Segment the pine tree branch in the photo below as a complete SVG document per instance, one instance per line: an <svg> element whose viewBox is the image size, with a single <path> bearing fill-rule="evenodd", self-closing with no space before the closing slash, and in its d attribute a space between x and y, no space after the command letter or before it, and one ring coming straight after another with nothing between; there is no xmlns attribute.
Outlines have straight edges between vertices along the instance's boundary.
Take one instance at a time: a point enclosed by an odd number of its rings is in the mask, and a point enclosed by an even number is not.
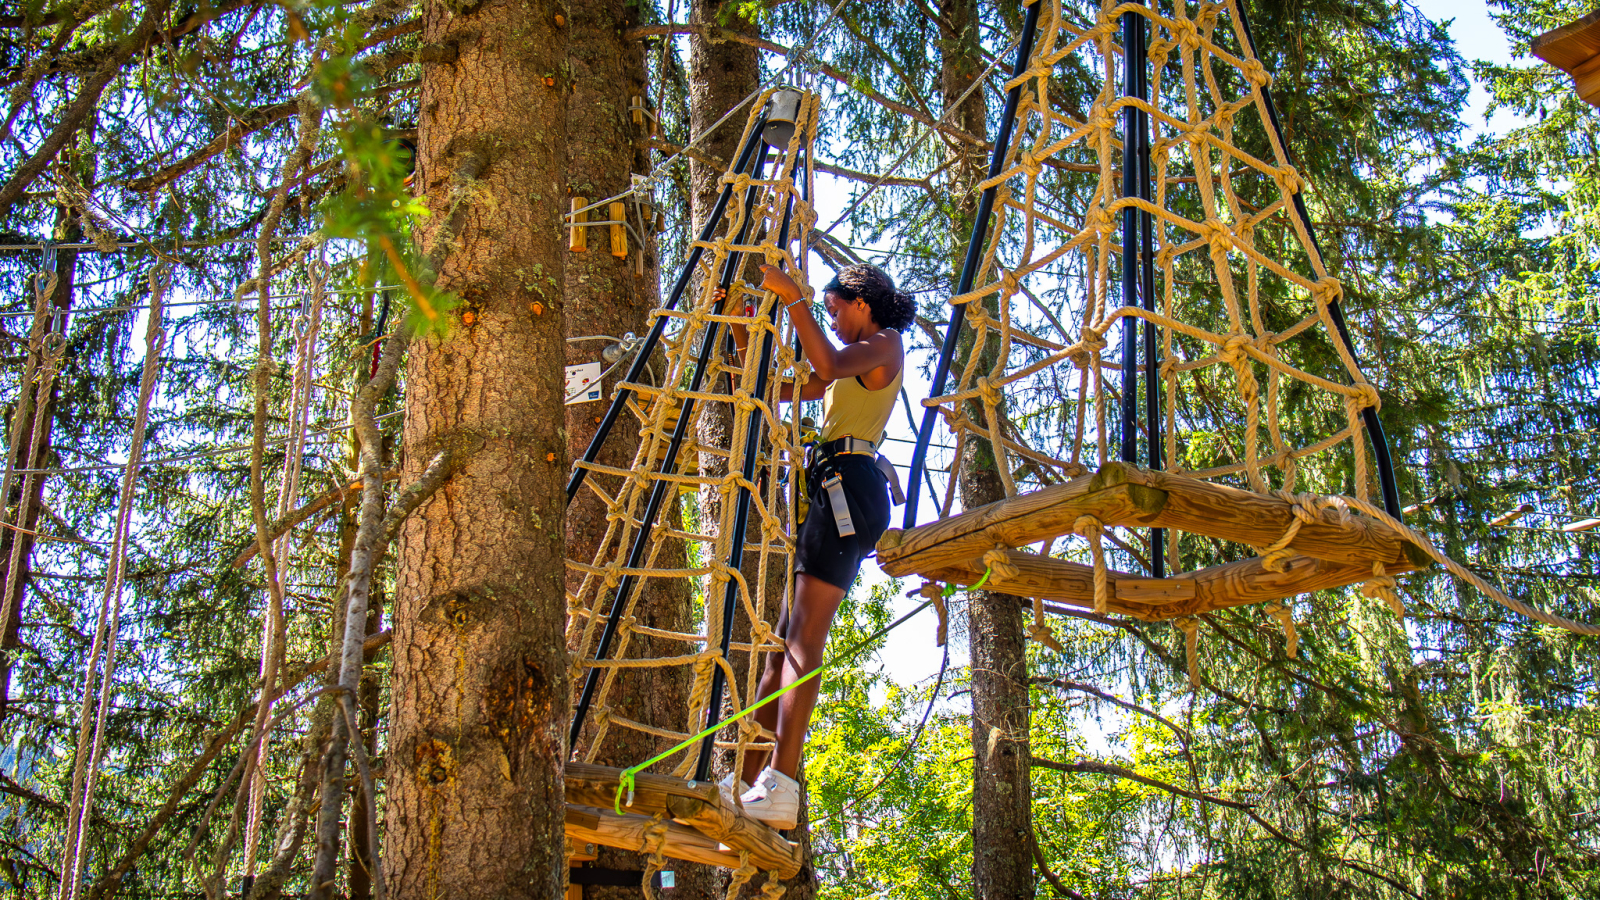
<svg viewBox="0 0 1600 900"><path fill-rule="evenodd" d="M1096 774L1122 778L1152 787L1174 795L1210 804L1222 806L1242 812L1274 837L1315 858L1328 858L1339 864L1384 882L1409 896L1422 900L1421 896L1394 878L1352 860L1324 853L1293 838L1255 812L1252 804L1242 803L1191 791L1142 775L1120 766L1086 760L1075 763L1062 763L1033 756L1031 766L1076 774Z"/></svg>
<svg viewBox="0 0 1600 900"><path fill-rule="evenodd" d="M1191 736L1187 731L1156 712L1107 693L1092 685L1060 678L1051 678L1044 676L1035 676L1029 679L1032 684L1052 686L1066 690L1074 690L1091 695L1124 709L1150 718L1160 723L1176 734L1186 747L1191 743Z"/></svg>
<svg viewBox="0 0 1600 900"><path fill-rule="evenodd" d="M160 830L178 809L182 800L200 780L220 752L253 719L259 703L253 703L238 712L233 720L213 737L199 756L195 758L169 791L168 798L116 863L95 884L85 895L85 900L110 900L122 886L124 878L133 868ZM301 666L283 679L283 688L271 697L274 702L312 676L325 670L331 662L331 655ZM363 653L369 656L391 643L391 631L383 631L369 637L364 643Z"/></svg>
<svg viewBox="0 0 1600 900"><path fill-rule="evenodd" d="M207 161L232 147L239 146L244 137L294 116L299 110L301 100L298 96L289 100L249 110L234 118L234 123L200 148L155 172L126 181L123 186L128 190L138 193L145 193L156 190L196 169ZM415 79L383 85L362 93L361 97L374 97L417 86ZM389 67L409 59L411 50L397 50L375 57L371 65Z"/></svg>
<svg viewBox="0 0 1600 900"><path fill-rule="evenodd" d="M1117 765L1084 759L1074 763L1063 763L1034 756L1030 764L1035 767L1076 774L1094 774L1111 776L1133 781L1185 798L1247 812L1253 808L1253 804L1243 803L1185 789Z"/></svg>
<svg viewBox="0 0 1600 900"><path fill-rule="evenodd" d="M815 170L840 177L865 183L881 183L885 185L931 189L928 180L902 177L883 177L816 161L813 165ZM650 137L639 142L640 146L669 154L683 153L691 159L718 170L726 170L729 162L698 147L686 147L655 137Z"/></svg>
<svg viewBox="0 0 1600 900"><path fill-rule="evenodd" d="M274 522L268 527L269 539L274 541L311 517L337 503L353 501L361 486L360 481L353 481L348 484L333 488ZM235 568L241 568L257 554L257 546L253 542L241 550L231 565ZM386 482L399 478L399 470L389 470L383 476Z"/></svg>
<svg viewBox="0 0 1600 900"><path fill-rule="evenodd" d="M930 116L911 106L889 99L857 79L827 63L821 63L820 72L889 110L912 119L974 148L988 150L992 147L990 143L969 133ZM672 24L634 27L624 32L624 38L635 40L647 37L661 37L685 34L697 35L711 41L736 41L787 58L791 49L760 38L712 25L690 24Z"/></svg>
<svg viewBox="0 0 1600 900"><path fill-rule="evenodd" d="M1037 835L1033 833L1030 837L1032 844L1032 849L1037 868L1058 892L1071 900L1087 900L1082 894L1067 887L1049 867L1043 855L1037 839Z"/></svg>
<svg viewBox="0 0 1600 900"><path fill-rule="evenodd" d="M140 23L83 83L76 97L66 108L56 126L33 154L17 168L11 178L0 189L0 215L4 215L38 175L42 173L77 131L95 108L105 88L137 48L145 46L164 19L171 0L152 0L146 6Z"/></svg>

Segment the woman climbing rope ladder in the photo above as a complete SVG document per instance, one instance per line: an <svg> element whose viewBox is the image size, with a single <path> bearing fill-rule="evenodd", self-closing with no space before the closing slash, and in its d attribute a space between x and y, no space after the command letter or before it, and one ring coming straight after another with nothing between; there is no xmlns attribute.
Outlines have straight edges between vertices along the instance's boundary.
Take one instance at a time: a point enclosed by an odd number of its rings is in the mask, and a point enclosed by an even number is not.
<svg viewBox="0 0 1600 900"><path fill-rule="evenodd" d="M894 469L880 465L877 450L903 378L904 348L900 330L913 322L915 307L911 296L897 291L891 278L873 265L844 267L822 292L832 330L844 347L836 348L815 319L801 287L775 266L763 266L763 288L774 292L790 315L813 373L799 391L799 400L824 400L824 414L819 442L809 453L804 481L810 507L798 529L794 601L782 612L776 629L788 648L781 660L768 654L756 699L764 698L794 683L821 665L828 632L843 597L855 581L861 564L888 526L891 512L889 490ZM763 753L748 753L736 789L732 772L722 785L740 793L746 814L781 830L796 826L800 795L795 777L821 679L808 680L753 713L758 722L778 735L772 759L763 767ZM736 324L733 337L742 356L748 337L746 330ZM792 391L786 387L781 399L793 401Z"/></svg>

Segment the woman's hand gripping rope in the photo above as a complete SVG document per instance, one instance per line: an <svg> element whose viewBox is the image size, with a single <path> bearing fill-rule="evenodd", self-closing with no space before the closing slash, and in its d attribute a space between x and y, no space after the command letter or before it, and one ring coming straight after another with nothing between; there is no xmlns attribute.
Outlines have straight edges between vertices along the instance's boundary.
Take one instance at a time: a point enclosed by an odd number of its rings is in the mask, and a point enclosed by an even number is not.
<svg viewBox="0 0 1600 900"><path fill-rule="evenodd" d="M640 772L763 707L826 670L850 659L888 633L934 604L936 599L942 601L958 591L957 585L947 584L936 598L929 598L898 619L848 648L834 655L818 667L782 689L771 694L748 707L686 739L678 744L642 763L626 769L621 773L614 801L614 811L621 816L624 806L632 806L634 798L635 776ZM964 590L973 591L981 589L988 580L992 570L987 567L982 577Z"/></svg>

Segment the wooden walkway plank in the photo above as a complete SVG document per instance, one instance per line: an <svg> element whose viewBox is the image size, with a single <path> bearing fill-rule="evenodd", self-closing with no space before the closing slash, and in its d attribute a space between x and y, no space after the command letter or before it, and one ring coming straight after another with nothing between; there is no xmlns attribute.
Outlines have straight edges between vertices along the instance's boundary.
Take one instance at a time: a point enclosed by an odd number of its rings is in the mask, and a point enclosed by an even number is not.
<svg viewBox="0 0 1600 900"><path fill-rule="evenodd" d="M647 830L653 821L650 817L634 815L619 816L608 810L601 810L568 803L566 811L565 833L574 843L590 843L638 852L648 852ZM662 849L663 855L676 859L722 867L737 868L740 864L738 854L725 849L716 841L691 828L668 820L666 824L666 838Z"/></svg>
<svg viewBox="0 0 1600 900"><path fill-rule="evenodd" d="M1371 566L1339 563L1298 555L1282 560L1283 572L1268 572L1259 557L1159 579L1143 578L1116 571L1107 572L1113 595L1106 604L1110 611L1150 622L1251 604L1286 599L1301 594L1359 583L1372 577ZM1091 610L1094 606L1093 567L1012 550L1006 554L1020 574L1014 578L991 575L986 587L1024 597L1037 597ZM926 573L930 579L968 585L976 583L984 574L981 564L968 563ZM1402 574L1420 568L1409 561L1386 567L1389 575Z"/></svg>
<svg viewBox="0 0 1600 900"><path fill-rule="evenodd" d="M1095 483L1096 476L1081 476L1065 483L1000 501L907 530L888 529L877 545L878 562L884 573L898 577L979 558L997 545L1019 547L1070 531L1077 518L1085 513L1131 521L1153 516L1165 501L1165 496L1126 481L1109 486Z"/></svg>
<svg viewBox="0 0 1600 900"><path fill-rule="evenodd" d="M650 773L640 773L635 776L633 803L625 811L651 816L662 813L715 841L733 848L750 850L752 864L765 871L777 871L783 878L798 873L801 862L799 845L787 840L774 829L745 815L723 799L715 783L687 781L678 778ZM566 796L569 803L605 809L612 809L622 769L579 763L568 763L566 767Z"/></svg>
<svg viewBox="0 0 1600 900"><path fill-rule="evenodd" d="M951 566L974 563L997 545L1016 548L1070 532L1079 515L1093 515L1107 526L1163 527L1254 546L1268 546L1280 540L1295 519L1293 506L1283 499L1112 461L1091 476L983 506L956 516L903 531L890 530L878 544L879 565L888 575L928 574ZM1299 554L1343 564L1363 566L1369 574L1375 560L1393 569L1428 565L1425 553L1377 521L1354 515L1341 523L1333 510L1324 510L1315 522L1304 524L1288 546Z"/></svg>
<svg viewBox="0 0 1600 900"><path fill-rule="evenodd" d="M1281 539L1295 519L1293 506L1285 500L1227 486L1118 463L1108 463L1093 477L1115 483L1124 479L1164 493L1167 500L1150 520L1107 523L1171 528L1253 546L1267 546ZM1429 565L1429 557L1395 531L1374 519L1353 515L1341 523L1334 509L1322 510L1317 521L1303 525L1288 546L1299 553L1324 560L1364 566L1369 574L1374 561L1394 566L1410 564L1412 568Z"/></svg>

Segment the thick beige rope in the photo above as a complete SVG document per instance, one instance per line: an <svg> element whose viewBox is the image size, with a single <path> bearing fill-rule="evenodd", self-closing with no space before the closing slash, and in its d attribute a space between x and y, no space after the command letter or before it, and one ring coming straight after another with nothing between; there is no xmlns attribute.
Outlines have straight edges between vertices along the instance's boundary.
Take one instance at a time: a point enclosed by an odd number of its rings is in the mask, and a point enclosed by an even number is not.
<svg viewBox="0 0 1600 900"><path fill-rule="evenodd" d="M567 593L569 645L576 647L574 689L582 684L584 667L605 670L592 705L592 726L585 755L591 761L605 744L611 726L676 740L698 731L707 716L712 675L721 670L726 685L724 702L741 709L757 690L763 655L784 649L773 629L781 604L793 587L794 481L783 476L801 460L798 405L781 412L780 392L807 379L810 367L794 356L791 325L772 323L775 297L736 277L723 312L713 307L713 294L732 255L739 252L805 275L806 247L816 214L800 196L811 196L810 153L803 169L796 164L800 151L815 133L820 111L814 95L805 95L800 122L777 171L758 179L745 174L725 174L732 196L717 237L695 244L703 249L696 301L681 310L654 312L672 320L673 334L665 343L666 369L659 386L634 385L642 443L628 468L587 463L589 482L606 504L606 531L591 561L567 561L578 586ZM685 666L692 676L683 732L635 722L619 715L609 702L623 669ZM696 471L668 475L664 452L686 400L694 400L697 414L710 403L728 403L734 412L732 433L726 448L705 448L687 440L681 454L712 453L726 460L726 473L716 477ZM694 634L641 627L633 613L646 580L654 578L693 579L704 600L704 630ZM720 518L691 527L639 521L651 492L663 482L678 491L700 490L720 499ZM704 390L686 390L702 342L713 326L742 325L750 332L750 349L739 362L714 354ZM729 647L750 657L741 684L731 659L720 652L723 594L731 585L751 629L750 640ZM629 575L642 585L631 594L607 660L595 661L594 648L616 586ZM739 722L734 740L716 743L735 750L737 768L747 751L771 749L773 735L752 720ZM645 656L632 652L634 636L644 634L690 645L685 653ZM752 413L763 428L753 480L741 475ZM773 372L764 395L751 393L760 373L759 346L769 335L773 345ZM741 488L750 492L751 534L734 534L735 501ZM640 528L651 527L645 560L637 567L623 565ZM782 215L792 203L791 233L802 240L798 252L776 244ZM690 567L661 565L662 553L673 541L688 544ZM745 541L745 572L724 564L736 539ZM673 771L686 778L697 760L686 752ZM748 222L750 238L742 244L732 238ZM731 393L718 392L725 376L732 381ZM748 139L756 118L752 116L742 137ZM748 189L755 189L755 202L744 202ZM772 596L772 584L782 584L780 595ZM613 487L594 485L603 476ZM787 482L786 494L774 489Z"/></svg>
<svg viewBox="0 0 1600 900"><path fill-rule="evenodd" d="M104 746L107 712L111 704L117 654L117 644L134 502L148 422L164 350L163 305L170 281L170 271L165 265L149 273L150 298L146 334L146 345L128 460L124 468L106 581L84 674L72 787L67 818L67 834L62 858L59 900L75 900L81 889L81 880L87 853L87 839Z"/></svg>

